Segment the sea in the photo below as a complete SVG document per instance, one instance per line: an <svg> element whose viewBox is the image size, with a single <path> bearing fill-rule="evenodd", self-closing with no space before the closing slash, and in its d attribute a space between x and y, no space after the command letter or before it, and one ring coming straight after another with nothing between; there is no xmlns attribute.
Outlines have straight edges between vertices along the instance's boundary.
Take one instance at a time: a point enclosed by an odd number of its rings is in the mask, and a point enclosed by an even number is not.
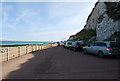
<svg viewBox="0 0 120 81"><path fill-rule="evenodd" d="M51 43L51 41L0 41L0 45L10 45L23 44L42 44Z"/></svg>

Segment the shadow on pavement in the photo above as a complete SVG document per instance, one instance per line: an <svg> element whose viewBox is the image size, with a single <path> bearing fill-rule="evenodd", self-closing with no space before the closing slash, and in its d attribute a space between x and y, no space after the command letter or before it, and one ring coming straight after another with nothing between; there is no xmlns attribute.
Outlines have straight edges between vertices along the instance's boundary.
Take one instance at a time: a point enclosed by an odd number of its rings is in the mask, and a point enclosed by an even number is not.
<svg viewBox="0 0 120 81"><path fill-rule="evenodd" d="M59 47L52 47L54 48L50 48L46 49L33 52L30 53L33 55L34 55L34 57L30 59L26 62L22 64L18 67L20 67L20 69L13 71L8 74L7 78L4 79L36 79L37 75L38 74L42 74L46 73L47 70L50 69L52 62L51 64L52 55L50 54L53 54L55 49Z"/></svg>
<svg viewBox="0 0 120 81"><path fill-rule="evenodd" d="M20 65L20 69L13 71L8 74L7 78L4 79L46 79L42 77L46 76L46 74L50 76L49 77L53 76L52 77L54 76L48 74L53 74L57 75L60 73L55 71L54 72L54 68L53 68L53 72L49 72L49 69L51 69L53 63L52 61L54 54L59 54L61 53L61 48L64 49L61 47L62 46L56 47L46 49L33 52L30 54L34 55L34 57L30 59L26 62ZM103 59L112 60L116 60L116 58L119 62L118 67L118 72L119 72L118 76L120 80L120 57L115 58L113 57L107 57L105 58L101 58ZM94 55L89 54L85 55L83 53L84 57L85 57L85 56L94 58ZM79 56L77 54L81 53L82 55L82 52L77 52L73 55L77 56L75 55ZM64 50L68 51L67 50L71 53L72 52L67 49L65 49ZM95 59L98 58L100 57L96 57L95 55ZM62 52L63 54L64 52L64 51ZM71 56L73 56L72 53ZM48 79L50 78L45 78ZM62 58L61 60L63 60ZM111 79L110 81L112 81ZM57 51L58 50L60 51Z"/></svg>

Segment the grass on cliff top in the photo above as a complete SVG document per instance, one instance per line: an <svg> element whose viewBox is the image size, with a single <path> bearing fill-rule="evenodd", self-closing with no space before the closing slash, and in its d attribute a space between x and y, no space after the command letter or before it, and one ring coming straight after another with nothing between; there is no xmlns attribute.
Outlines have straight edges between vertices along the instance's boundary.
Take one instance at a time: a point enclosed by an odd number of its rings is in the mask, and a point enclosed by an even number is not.
<svg viewBox="0 0 120 81"><path fill-rule="evenodd" d="M96 36L96 30L90 29L86 30L84 29L82 30L76 34L77 38L77 39L81 40L88 41L91 37Z"/></svg>
<svg viewBox="0 0 120 81"><path fill-rule="evenodd" d="M116 32L109 38L105 40L107 41L116 41L120 42L120 32Z"/></svg>

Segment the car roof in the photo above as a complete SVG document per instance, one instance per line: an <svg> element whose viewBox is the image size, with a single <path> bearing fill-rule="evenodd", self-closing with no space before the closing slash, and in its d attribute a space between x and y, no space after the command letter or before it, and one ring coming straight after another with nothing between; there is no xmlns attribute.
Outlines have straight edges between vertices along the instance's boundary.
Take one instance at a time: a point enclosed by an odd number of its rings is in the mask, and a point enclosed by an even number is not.
<svg viewBox="0 0 120 81"><path fill-rule="evenodd" d="M82 41L74 41L77 42L84 42Z"/></svg>
<svg viewBox="0 0 120 81"><path fill-rule="evenodd" d="M102 42L106 43L117 42L115 41L94 41L97 42Z"/></svg>
<svg viewBox="0 0 120 81"><path fill-rule="evenodd" d="M72 41L67 41L68 43L72 43Z"/></svg>

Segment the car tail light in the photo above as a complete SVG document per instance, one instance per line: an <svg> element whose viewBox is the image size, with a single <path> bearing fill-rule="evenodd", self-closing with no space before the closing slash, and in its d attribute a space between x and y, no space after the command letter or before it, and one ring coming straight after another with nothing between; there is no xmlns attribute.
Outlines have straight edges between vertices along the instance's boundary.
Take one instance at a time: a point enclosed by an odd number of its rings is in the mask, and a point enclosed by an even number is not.
<svg viewBox="0 0 120 81"><path fill-rule="evenodd" d="M77 44L76 47L79 47Z"/></svg>
<svg viewBox="0 0 120 81"><path fill-rule="evenodd" d="M112 47L106 47L106 49L112 49Z"/></svg>

